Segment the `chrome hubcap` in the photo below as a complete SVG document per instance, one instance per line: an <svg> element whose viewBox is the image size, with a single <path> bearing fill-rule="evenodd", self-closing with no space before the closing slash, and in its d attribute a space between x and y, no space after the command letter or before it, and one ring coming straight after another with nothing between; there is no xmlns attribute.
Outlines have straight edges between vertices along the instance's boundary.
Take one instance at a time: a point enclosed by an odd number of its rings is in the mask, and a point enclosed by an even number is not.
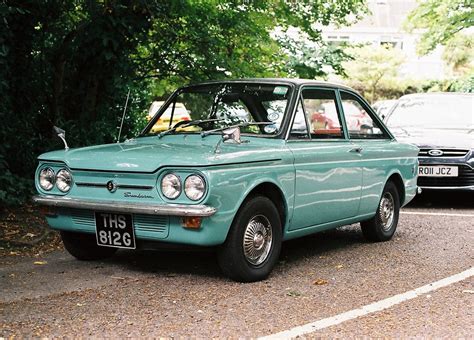
<svg viewBox="0 0 474 340"><path fill-rule="evenodd" d="M253 265L258 265L264 262L269 255L272 243L272 229L269 221L264 215L257 215L251 219L247 225L244 233L243 244L244 256L249 263Z"/></svg>
<svg viewBox="0 0 474 340"><path fill-rule="evenodd" d="M386 192L383 196L380 202L379 207L379 216L381 223L383 231L387 231L391 228L394 217L394 200L392 195L388 192Z"/></svg>

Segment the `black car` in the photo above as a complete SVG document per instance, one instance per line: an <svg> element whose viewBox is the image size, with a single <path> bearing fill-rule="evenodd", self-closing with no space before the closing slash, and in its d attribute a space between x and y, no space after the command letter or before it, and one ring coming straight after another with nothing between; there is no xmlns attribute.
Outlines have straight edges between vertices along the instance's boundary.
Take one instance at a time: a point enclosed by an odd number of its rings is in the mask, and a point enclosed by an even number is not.
<svg viewBox="0 0 474 340"><path fill-rule="evenodd" d="M474 191L474 94L462 93L425 93L419 94L406 95L400 98L385 119L388 126L397 139L415 144L420 148L419 157L419 169L418 186L423 189L438 190L453 190Z"/></svg>

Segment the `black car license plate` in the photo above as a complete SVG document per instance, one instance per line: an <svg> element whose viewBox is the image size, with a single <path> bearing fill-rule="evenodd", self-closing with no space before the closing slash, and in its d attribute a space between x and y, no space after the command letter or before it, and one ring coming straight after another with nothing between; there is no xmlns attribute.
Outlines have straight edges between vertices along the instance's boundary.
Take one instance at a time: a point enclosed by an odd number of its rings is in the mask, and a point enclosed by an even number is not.
<svg viewBox="0 0 474 340"><path fill-rule="evenodd" d="M106 213L100 212L95 212L96 231L97 245L120 248L135 249L136 247L132 216L133 215L127 214Z"/></svg>

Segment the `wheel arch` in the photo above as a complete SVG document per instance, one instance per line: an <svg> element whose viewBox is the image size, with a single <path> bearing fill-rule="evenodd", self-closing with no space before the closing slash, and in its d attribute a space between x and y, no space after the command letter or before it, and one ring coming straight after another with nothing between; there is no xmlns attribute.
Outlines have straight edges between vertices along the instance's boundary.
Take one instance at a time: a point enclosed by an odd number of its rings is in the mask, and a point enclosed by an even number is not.
<svg viewBox="0 0 474 340"><path fill-rule="evenodd" d="M269 182L262 182L254 187L248 194L245 200L257 195L268 197L275 205L278 211L283 230L284 230L286 224L286 220L288 215L287 210L287 205L282 190L275 183Z"/></svg>
<svg viewBox="0 0 474 340"><path fill-rule="evenodd" d="M389 181L393 182L397 189L399 195L400 205L401 207L405 201L405 186L402 178L400 174L396 172L390 175L386 182L388 183Z"/></svg>

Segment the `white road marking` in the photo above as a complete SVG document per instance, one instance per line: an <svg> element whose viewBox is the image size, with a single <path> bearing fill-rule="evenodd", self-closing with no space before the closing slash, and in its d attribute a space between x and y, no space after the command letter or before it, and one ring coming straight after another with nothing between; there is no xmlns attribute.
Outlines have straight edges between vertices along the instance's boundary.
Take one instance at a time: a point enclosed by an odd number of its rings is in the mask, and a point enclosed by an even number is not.
<svg viewBox="0 0 474 340"><path fill-rule="evenodd" d="M440 280L401 294L396 295L350 311L300 326L284 331L263 337L258 339L284 339L297 337L348 321L371 313L378 312L404 302L418 297L422 295L458 282L466 279L474 275L474 267L471 268L462 272Z"/></svg>
<svg viewBox="0 0 474 340"><path fill-rule="evenodd" d="M474 217L474 214L466 214L448 213L438 213L422 212L404 211L400 211L400 214L413 215L421 215L440 216L445 216L464 217Z"/></svg>

